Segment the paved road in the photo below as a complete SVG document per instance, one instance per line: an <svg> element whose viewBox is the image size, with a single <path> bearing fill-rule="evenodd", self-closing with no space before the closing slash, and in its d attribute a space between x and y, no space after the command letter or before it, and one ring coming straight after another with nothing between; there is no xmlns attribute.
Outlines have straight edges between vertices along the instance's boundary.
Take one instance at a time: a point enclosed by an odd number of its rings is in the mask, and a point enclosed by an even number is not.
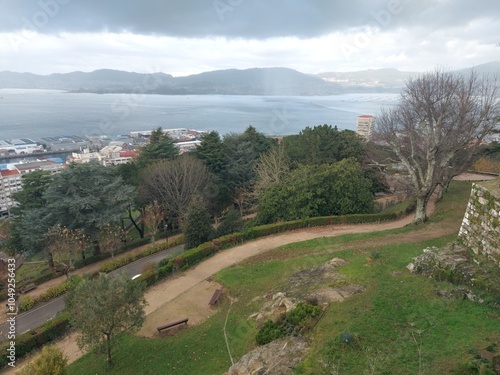
<svg viewBox="0 0 500 375"><path fill-rule="evenodd" d="M19 335L31 329L39 326L48 320L52 318L57 314L64 309L64 297L58 297L34 309L21 314L16 317L16 335ZM177 251L182 250L184 245L179 245L138 260L110 273L126 272L130 277L142 273L144 265L150 263L157 263L171 254ZM6 339L7 328L7 323L0 325L0 342Z"/></svg>

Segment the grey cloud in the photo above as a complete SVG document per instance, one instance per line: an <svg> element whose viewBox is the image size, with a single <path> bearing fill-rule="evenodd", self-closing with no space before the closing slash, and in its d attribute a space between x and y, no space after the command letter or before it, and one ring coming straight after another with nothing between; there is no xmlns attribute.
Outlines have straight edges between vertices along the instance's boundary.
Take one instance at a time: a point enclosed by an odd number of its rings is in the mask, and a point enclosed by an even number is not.
<svg viewBox="0 0 500 375"><path fill-rule="evenodd" d="M465 24L475 18L500 16L500 2L496 0L397 0L195 0L43 0L37 1L3 0L0 4L0 31L10 31L34 28L41 33L74 32L96 32L105 30L113 32L129 31L133 33L167 35L178 37L224 36L230 38L249 38L262 39L271 37L294 36L301 38L313 37L341 30L375 24L384 29L389 29L400 26L427 26L430 30L442 27Z"/></svg>

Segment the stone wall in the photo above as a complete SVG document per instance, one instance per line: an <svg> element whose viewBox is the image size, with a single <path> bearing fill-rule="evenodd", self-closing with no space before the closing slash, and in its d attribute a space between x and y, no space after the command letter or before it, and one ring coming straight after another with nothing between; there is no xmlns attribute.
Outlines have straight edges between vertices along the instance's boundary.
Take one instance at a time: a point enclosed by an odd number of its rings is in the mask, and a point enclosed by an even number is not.
<svg viewBox="0 0 500 375"><path fill-rule="evenodd" d="M478 183L473 184L466 212L463 219L459 234L459 239L461 239L465 245L469 247L477 254L481 254L486 256L498 265L500 265L500 179Z"/></svg>

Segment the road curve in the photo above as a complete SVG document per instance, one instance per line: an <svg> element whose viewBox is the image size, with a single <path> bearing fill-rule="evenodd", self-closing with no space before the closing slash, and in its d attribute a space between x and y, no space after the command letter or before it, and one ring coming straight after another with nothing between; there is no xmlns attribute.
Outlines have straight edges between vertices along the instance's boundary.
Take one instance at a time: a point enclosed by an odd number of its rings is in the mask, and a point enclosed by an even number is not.
<svg viewBox="0 0 500 375"><path fill-rule="evenodd" d="M37 327L54 317L65 308L63 295L50 301L36 308L20 314L16 316L16 336L17 336L29 330ZM140 273L142 273L144 265L151 263L157 263L168 256L172 253L182 249L184 245L179 245L138 260L116 270L110 273L113 274L120 272L125 272L131 277ZM8 323L4 323L0 325L0 342L7 340Z"/></svg>

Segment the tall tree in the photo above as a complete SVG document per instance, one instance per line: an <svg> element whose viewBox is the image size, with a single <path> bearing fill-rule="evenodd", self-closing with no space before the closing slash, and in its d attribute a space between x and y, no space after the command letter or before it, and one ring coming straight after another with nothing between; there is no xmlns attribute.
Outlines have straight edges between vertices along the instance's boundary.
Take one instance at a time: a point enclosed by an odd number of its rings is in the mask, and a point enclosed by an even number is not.
<svg viewBox="0 0 500 375"><path fill-rule="evenodd" d="M179 151L168 134L164 133L160 126L156 130L152 131L148 144L141 149L139 154L136 159L137 166L142 169L159 160L170 160L174 159L179 155Z"/></svg>
<svg viewBox="0 0 500 375"><path fill-rule="evenodd" d="M201 142L197 147L194 153L196 157L204 162L212 173L222 179L226 177L229 162L229 158L227 154L223 143L218 132L212 130L211 132L205 133L201 137Z"/></svg>
<svg viewBox="0 0 500 375"><path fill-rule="evenodd" d="M148 167L141 175L141 183L139 189L139 198L143 203L147 203L156 201L176 224L183 216L189 204L194 196L204 196L204 193L210 181L210 173L204 163L190 155L184 155L174 160L157 162Z"/></svg>
<svg viewBox="0 0 500 375"><path fill-rule="evenodd" d="M27 255L33 254L40 250L43 239L47 229L43 222L37 222L34 218L39 218L39 214L46 205L44 194L52 182L52 177L49 172L43 171L37 171L23 176L22 183L22 190L12 194L12 198L19 204L11 209L12 217L10 218L9 233L7 244L15 253Z"/></svg>
<svg viewBox="0 0 500 375"><path fill-rule="evenodd" d="M40 218L48 227L59 224L70 229L82 229L90 238L94 245L94 252L99 254L98 235L99 228L111 223L119 223L122 215L133 198L134 188L123 183L121 177L117 176L113 168L106 167L94 162L82 164L70 164L67 169L54 176L53 181L44 194L46 205L42 212L43 216Z"/></svg>
<svg viewBox="0 0 500 375"><path fill-rule="evenodd" d="M255 181L256 176L255 171L255 167L261 154L270 150L275 141L256 131L254 127L250 126L241 134L229 134L225 136L223 142L229 159L228 172L228 184L231 191L236 192L243 189L248 189Z"/></svg>
<svg viewBox="0 0 500 375"><path fill-rule="evenodd" d="M185 245L186 249L194 248L204 242L208 241L212 234L211 217L204 205L203 201L198 197L194 197L187 209L183 226Z"/></svg>
<svg viewBox="0 0 500 375"><path fill-rule="evenodd" d="M398 104L394 108L383 110L377 118L373 139L386 143L395 153L408 172L417 202L414 223L426 221L426 204L438 184L446 184L450 163L462 152L475 153L475 144L480 144L496 127L500 118L500 103L497 99L498 91L497 81L486 77L480 78L475 72L465 75L437 70L432 73L426 73L408 81Z"/></svg>
<svg viewBox="0 0 500 375"><path fill-rule="evenodd" d="M283 180L288 173L290 168L290 162L285 152L284 145L281 144L262 154L261 155L255 167L256 177L257 175L257 181L254 188L256 194L259 195L272 186L283 181Z"/></svg>
<svg viewBox="0 0 500 375"><path fill-rule="evenodd" d="M95 279L85 279L68 293L65 300L71 312L71 324L80 334L77 341L79 348L96 349L103 345L106 349L108 363L112 364L112 349L115 337L122 332L133 332L141 327L145 318L144 308L147 304L143 296L145 287L143 283L139 284L131 280L124 274L115 275L101 274Z"/></svg>

